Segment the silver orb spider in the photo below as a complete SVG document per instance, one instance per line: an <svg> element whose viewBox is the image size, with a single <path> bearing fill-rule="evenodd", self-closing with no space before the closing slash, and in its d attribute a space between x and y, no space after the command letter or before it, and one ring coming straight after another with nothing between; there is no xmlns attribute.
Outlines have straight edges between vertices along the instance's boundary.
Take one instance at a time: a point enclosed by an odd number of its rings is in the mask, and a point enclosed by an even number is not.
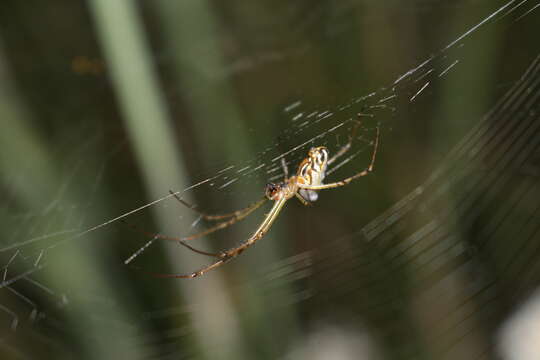
<svg viewBox="0 0 540 360"><path fill-rule="evenodd" d="M267 183L265 190L265 197L243 209L231 213L219 215L209 215L200 211L180 198L171 191L172 195L185 206L199 213L206 220L225 220L210 228L191 236L179 238L145 233L155 239L172 240L197 253L217 258L215 262L191 273L185 274L167 274L153 273L153 276L171 278L195 278L226 263L240 254L266 234L288 200L295 197L304 205L310 205L319 197L316 191L340 187L348 184L354 180L369 174L373 170L379 141L379 130L377 126L377 133L369 166L362 171L340 181L324 184L327 168L350 149L360 122L353 129L348 142L332 158L328 158L329 152L325 146L311 148L307 156L299 165L296 175L288 177L288 169L282 157L282 164L284 171L284 181L277 183ZM211 253L194 248L186 242L209 234L229 226L243 219L264 204L268 200L274 201L274 205L259 226L249 238L236 247L217 253Z"/></svg>

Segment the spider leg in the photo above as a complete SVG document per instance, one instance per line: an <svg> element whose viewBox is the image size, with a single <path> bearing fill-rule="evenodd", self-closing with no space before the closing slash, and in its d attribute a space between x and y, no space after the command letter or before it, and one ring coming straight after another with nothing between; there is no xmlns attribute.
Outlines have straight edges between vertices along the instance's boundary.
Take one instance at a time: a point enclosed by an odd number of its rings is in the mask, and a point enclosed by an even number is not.
<svg viewBox="0 0 540 360"><path fill-rule="evenodd" d="M134 230L141 233L146 236L153 239L153 240L158 239L177 242L195 252L205 255L219 257L219 254L204 252L193 248L185 243L185 241L190 241L207 235L232 225L248 216L266 202L267 198L265 197L260 200L256 203L252 204L250 208L246 208L244 212L226 221L221 222L208 229L186 237L174 237L158 234L151 233L143 230L136 226L123 221L124 225L125 224Z"/></svg>
<svg viewBox="0 0 540 360"><path fill-rule="evenodd" d="M303 205L307 206L311 206L314 205L310 202L304 199L299 193L295 193L295 195L297 198Z"/></svg>
<svg viewBox="0 0 540 360"><path fill-rule="evenodd" d="M231 259L232 258L225 258L217 261L197 271L187 274L174 274L158 273L154 273L150 272L149 274L159 278L194 278L202 275L205 273L222 265Z"/></svg>
<svg viewBox="0 0 540 360"><path fill-rule="evenodd" d="M169 189L169 193L174 196L176 200L186 207L195 212L201 215L203 219L212 221L213 220L219 220L232 217L238 216L244 212L250 210L254 206L260 202L258 202L251 204L245 208L229 213L214 215L207 214L199 210L193 205L185 201L179 197L176 193Z"/></svg>
<svg viewBox="0 0 540 360"><path fill-rule="evenodd" d="M151 272L143 270L139 267L132 266L132 268L153 276L157 278L194 278L200 276L209 271L222 265L232 258L223 258L218 260L211 264L197 271L187 274L177 274L159 273Z"/></svg>
<svg viewBox="0 0 540 360"><path fill-rule="evenodd" d="M177 241L190 241L207 235L232 225L241 220L245 218L257 209L266 202L267 198L265 197L256 202L249 207L244 209L242 213L238 213L228 220L219 223L205 230L195 234L177 239Z"/></svg>
<svg viewBox="0 0 540 360"><path fill-rule="evenodd" d="M183 242L183 238L166 236L167 235L155 234L145 231L141 229L135 225L128 223L123 220L119 220L123 223L129 227L133 230L139 232L148 237L152 239L152 240L140 249L131 257L125 261L130 262L156 240L159 239L165 240L172 241L176 242L194 252L204 255L214 257L220 257L220 253L211 253L196 249L188 245Z"/></svg>
<svg viewBox="0 0 540 360"><path fill-rule="evenodd" d="M185 241L190 241L205 236L214 232L225 228L243 219L257 209L266 202L267 198L265 197L243 209L230 213L218 215L208 215L198 210L192 205L179 198L175 192L169 191L180 203L198 213L207 220L216 220L228 218L231 219L218 223L210 228L195 234L186 237L169 239L166 240Z"/></svg>
<svg viewBox="0 0 540 360"><path fill-rule="evenodd" d="M374 165L378 147L379 141L379 135L380 131L378 126L377 129L377 133L375 141L374 148L370 164L367 168L360 172L352 176L337 182L326 184L318 185L298 184L298 188L313 190L320 190L334 188L346 185L352 181L363 176L367 175L372 172Z"/></svg>
<svg viewBox="0 0 540 360"><path fill-rule="evenodd" d="M222 252L218 256L220 259L211 264L204 267L194 272L186 274L172 274L152 273L152 275L162 278L194 278L202 275L209 271L214 269L224 264L230 260L241 254L241 253L260 239L268 232L271 226L279 214L284 205L288 199L287 198L283 198L276 201L269 213L261 224L253 234L245 241L238 246Z"/></svg>
<svg viewBox="0 0 540 360"><path fill-rule="evenodd" d="M356 137L356 134L358 129L361 124L361 122L360 121L356 121L355 120L356 124L353 128L351 134L349 135L349 139L348 143L343 146L333 157L328 160L327 164L329 165L336 161L336 160L350 150L352 143Z"/></svg>

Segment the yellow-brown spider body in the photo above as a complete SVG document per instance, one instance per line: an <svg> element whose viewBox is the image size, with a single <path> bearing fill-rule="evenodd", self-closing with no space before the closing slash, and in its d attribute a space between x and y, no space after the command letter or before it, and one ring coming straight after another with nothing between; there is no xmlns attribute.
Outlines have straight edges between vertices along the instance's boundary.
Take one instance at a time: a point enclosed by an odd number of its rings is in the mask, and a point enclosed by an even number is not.
<svg viewBox="0 0 540 360"><path fill-rule="evenodd" d="M266 197L270 200L276 201L284 198L288 200L294 196L300 196L299 200L301 200L304 204L316 201L318 197L317 191L301 188L305 185L310 186L315 186L322 185L328 165L328 149L324 147L311 148L308 153L308 157L301 162L298 168L296 175L286 179L282 182L278 183L271 183L267 184L265 193Z"/></svg>
<svg viewBox="0 0 540 360"><path fill-rule="evenodd" d="M298 169L297 177L302 179L301 183L315 186L322 185L325 177L328 165L328 158L329 152L326 147L318 147L310 149L307 158L303 160ZM314 190L300 188L299 193L307 202L315 202L318 198L318 193Z"/></svg>
<svg viewBox="0 0 540 360"><path fill-rule="evenodd" d="M282 164L284 169L285 179L278 183L267 183L265 190L265 197L244 209L222 215L209 215L202 213L173 194L181 203L198 212L207 220L227 219L206 230L194 235L182 238L174 238L155 234L154 238L159 238L177 241L182 245L197 253L218 258L215 262L209 265L189 274L154 274L160 277L185 278L194 278L220 266L226 262L237 256L266 234L288 200L294 197L298 198L304 205L308 205L317 200L319 190L334 188L344 186L353 180L369 174L373 169L378 146L379 132L378 127L370 164L366 169L340 181L327 184L323 183L329 165L348 151L355 136L359 123L353 128L353 130L348 143L339 150L332 158L328 159L329 153L327 148L323 146L310 149L307 156L299 165L296 175L287 178L287 168L283 159ZM217 253L211 253L199 250L186 243L186 242L224 228L246 217L268 200L274 201L274 205L259 226L249 238L236 247Z"/></svg>

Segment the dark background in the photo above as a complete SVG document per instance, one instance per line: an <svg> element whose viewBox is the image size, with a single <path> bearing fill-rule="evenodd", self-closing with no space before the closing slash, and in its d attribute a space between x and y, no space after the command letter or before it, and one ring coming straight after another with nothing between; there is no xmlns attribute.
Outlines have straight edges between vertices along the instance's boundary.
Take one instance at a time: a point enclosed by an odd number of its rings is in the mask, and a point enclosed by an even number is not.
<svg viewBox="0 0 540 360"><path fill-rule="evenodd" d="M0 293L0 350L2 359L37 358L386 359L530 359L516 349L517 312L536 301L538 250L539 101L537 65L539 1L250 1L9 1L0 4L0 193L0 261L4 271ZM355 118L363 121L347 163L327 179L340 180L368 166L377 127L381 130L375 172L342 188L323 191L312 208L293 200L285 207L268 235L234 261L196 280L156 279L145 272L188 273L210 261L171 242L157 241L126 267L123 262L150 239L139 230L182 237L211 226L167 195L170 188L208 213L227 213L259 200L267 182L282 179L279 156L284 154L291 173L312 146L327 146L333 154L346 142ZM269 204L241 223L192 244L218 251L246 239L268 212Z"/></svg>

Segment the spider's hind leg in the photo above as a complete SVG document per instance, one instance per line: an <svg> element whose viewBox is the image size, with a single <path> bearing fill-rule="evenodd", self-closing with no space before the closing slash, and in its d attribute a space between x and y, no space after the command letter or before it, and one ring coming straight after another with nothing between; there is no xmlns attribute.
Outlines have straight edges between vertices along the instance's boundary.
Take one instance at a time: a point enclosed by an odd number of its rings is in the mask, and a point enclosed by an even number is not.
<svg viewBox="0 0 540 360"><path fill-rule="evenodd" d="M373 147L374 147L369 166L360 172L342 180L337 182L318 185L299 184L300 189L313 190L321 190L340 187L348 184L352 181L356 179L370 174L373 170L377 153L379 142L380 130L377 126L377 132Z"/></svg>
<svg viewBox="0 0 540 360"><path fill-rule="evenodd" d="M152 275L159 278L181 278L186 279L198 277L213 269L214 269L224 264L231 259L226 257L216 261L215 262L196 271L188 274L177 274L155 273L149 273Z"/></svg>
<svg viewBox="0 0 540 360"><path fill-rule="evenodd" d="M328 160L327 164L329 165L336 161L339 158L349 151L352 145L352 143L356 137L357 131L361 124L361 122L357 120L356 119L356 123L353 128L350 134L349 135L349 141L343 146L341 148L333 157Z"/></svg>
<svg viewBox="0 0 540 360"><path fill-rule="evenodd" d="M308 201L298 193L295 193L295 195L300 202L305 206L312 206L313 204L312 202Z"/></svg>

